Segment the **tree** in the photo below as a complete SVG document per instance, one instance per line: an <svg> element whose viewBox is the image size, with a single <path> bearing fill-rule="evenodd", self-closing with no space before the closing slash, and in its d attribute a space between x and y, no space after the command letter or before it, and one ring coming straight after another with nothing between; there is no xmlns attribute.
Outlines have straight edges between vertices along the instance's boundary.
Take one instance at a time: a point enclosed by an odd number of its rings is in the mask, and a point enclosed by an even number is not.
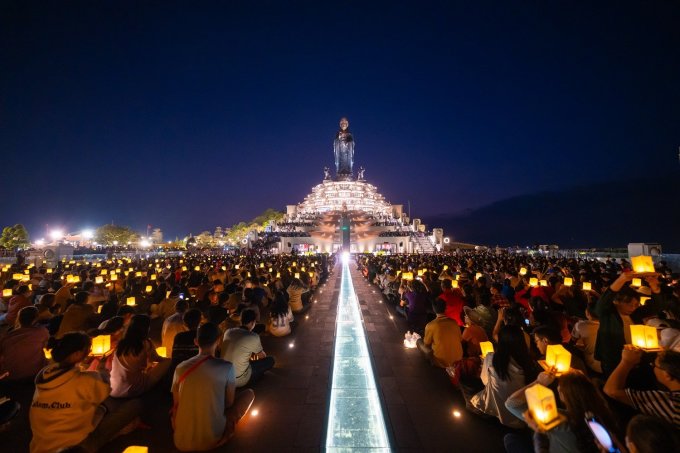
<svg viewBox="0 0 680 453"><path fill-rule="evenodd" d="M0 247L3 247L7 249L14 250L27 248L30 246L29 235L25 228L22 224L17 224L13 226L9 226L4 228L0 237Z"/></svg>
<svg viewBox="0 0 680 453"><path fill-rule="evenodd" d="M118 245L124 246L129 242L135 242L139 239L139 235L130 228L125 226L111 225L107 224L97 228L94 237L95 241L105 246Z"/></svg>

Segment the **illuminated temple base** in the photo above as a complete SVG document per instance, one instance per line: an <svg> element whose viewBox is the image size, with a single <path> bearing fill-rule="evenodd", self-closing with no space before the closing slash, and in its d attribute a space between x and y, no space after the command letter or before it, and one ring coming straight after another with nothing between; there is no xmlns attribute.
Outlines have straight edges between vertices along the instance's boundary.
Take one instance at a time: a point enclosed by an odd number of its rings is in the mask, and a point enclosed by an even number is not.
<svg viewBox="0 0 680 453"><path fill-rule="evenodd" d="M375 382L359 305L352 282L348 265L346 261L342 265L342 279L337 311L335 349L334 356L331 393L326 441L326 452L355 451L390 452L390 447L384 418Z"/></svg>
<svg viewBox="0 0 680 453"><path fill-rule="evenodd" d="M376 187L364 181L338 181L326 180L314 187L312 191L296 209L296 214L300 216L315 216L330 211L341 211L345 209L349 211L362 211L373 216L382 216L387 218L400 217L393 212L393 208L378 191Z"/></svg>

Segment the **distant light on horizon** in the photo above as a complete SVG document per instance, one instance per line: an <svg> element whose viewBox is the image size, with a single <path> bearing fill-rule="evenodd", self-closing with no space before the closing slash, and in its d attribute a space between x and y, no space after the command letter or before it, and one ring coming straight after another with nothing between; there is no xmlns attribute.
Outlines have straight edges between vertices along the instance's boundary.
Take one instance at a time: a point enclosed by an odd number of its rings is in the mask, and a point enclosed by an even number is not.
<svg viewBox="0 0 680 453"><path fill-rule="evenodd" d="M56 241L61 239L62 237L63 239L64 234L62 230L52 230L50 233L50 237L51 239Z"/></svg>
<svg viewBox="0 0 680 453"><path fill-rule="evenodd" d="M89 229L86 229L81 232L81 236L85 239L91 239L94 237L94 233L93 231Z"/></svg>

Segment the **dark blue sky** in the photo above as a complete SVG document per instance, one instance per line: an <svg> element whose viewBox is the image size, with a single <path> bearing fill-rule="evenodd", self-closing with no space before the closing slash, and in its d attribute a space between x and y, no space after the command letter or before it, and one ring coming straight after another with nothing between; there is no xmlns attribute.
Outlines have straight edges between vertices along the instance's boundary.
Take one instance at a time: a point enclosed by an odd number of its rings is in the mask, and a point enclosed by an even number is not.
<svg viewBox="0 0 680 453"><path fill-rule="evenodd" d="M411 202L414 217L456 212L520 194L677 169L680 134L680 3L659 1L621 2L321 2L244 1L236 2L5 2L0 7L0 149L2 160L0 226L24 222L34 238L42 235L45 223L74 231L112 221L143 230L148 223L162 228L168 237L223 226L251 218L270 206L279 209L300 201L321 178L323 165L332 165L332 142L340 116L347 116L356 141L355 162L366 167L366 175L393 204Z"/></svg>

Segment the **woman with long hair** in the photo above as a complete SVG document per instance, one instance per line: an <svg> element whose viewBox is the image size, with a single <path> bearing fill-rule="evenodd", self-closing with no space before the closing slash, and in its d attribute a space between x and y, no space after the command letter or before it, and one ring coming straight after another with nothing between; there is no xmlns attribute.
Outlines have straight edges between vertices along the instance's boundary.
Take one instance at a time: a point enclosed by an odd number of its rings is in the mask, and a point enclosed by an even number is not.
<svg viewBox="0 0 680 453"><path fill-rule="evenodd" d="M524 424L505 408L505 400L516 391L534 380L537 374L537 363L532 360L521 329L515 326L505 325L498 332L498 343L494 352L487 354L482 365L481 378L484 388L470 399L470 405L473 410L499 419L502 424L514 428L521 428Z"/></svg>
<svg viewBox="0 0 680 453"><path fill-rule="evenodd" d="M112 366L111 376L112 396L122 398L136 397L147 391L162 379L170 367L172 360L158 356L149 337L150 319L147 315L134 315L123 337L119 342L116 348Z"/></svg>
<svg viewBox="0 0 680 453"><path fill-rule="evenodd" d="M291 333L290 323L294 320L293 314L289 304L283 292L277 291L270 307L268 329L271 334L278 337L285 336Z"/></svg>

